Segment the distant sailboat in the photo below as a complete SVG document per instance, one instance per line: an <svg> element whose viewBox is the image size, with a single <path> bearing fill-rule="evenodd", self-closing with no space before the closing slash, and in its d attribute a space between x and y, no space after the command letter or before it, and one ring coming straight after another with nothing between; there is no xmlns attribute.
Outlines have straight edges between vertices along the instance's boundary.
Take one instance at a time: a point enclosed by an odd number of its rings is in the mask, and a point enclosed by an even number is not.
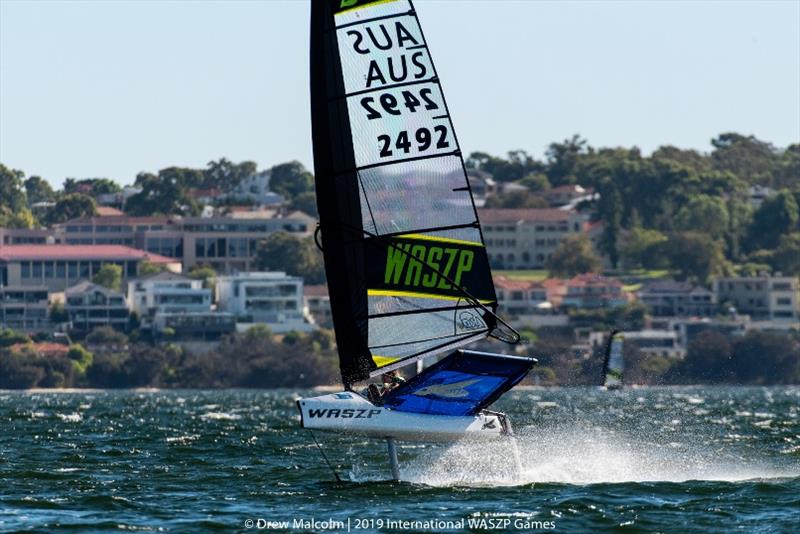
<svg viewBox="0 0 800 534"><path fill-rule="evenodd" d="M609 390L615 390L622 389L623 385L624 362L623 351L624 338L621 332L613 330L609 335L605 350L605 355L603 369L603 386Z"/></svg>
<svg viewBox="0 0 800 534"><path fill-rule="evenodd" d="M344 391L298 401L304 428L344 432L388 439L395 479L398 473L393 439L448 440L469 436L494 437L512 434L508 417L485 409L526 375L535 359L462 350L463 345L491 336L514 344L520 339L517 332L496 315L497 300L476 209L446 102L411 0L314 0L311 4L311 96L315 175L321 237ZM374 403L354 389L354 384L442 353L451 353Z"/></svg>

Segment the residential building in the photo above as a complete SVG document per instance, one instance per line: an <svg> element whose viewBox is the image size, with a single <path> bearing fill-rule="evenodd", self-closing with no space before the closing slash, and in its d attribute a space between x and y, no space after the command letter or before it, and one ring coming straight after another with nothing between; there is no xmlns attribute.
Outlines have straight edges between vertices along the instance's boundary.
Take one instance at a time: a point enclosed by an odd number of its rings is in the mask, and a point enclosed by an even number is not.
<svg viewBox="0 0 800 534"><path fill-rule="evenodd" d="M55 243L55 231L48 229L30 229L4 228L0 227L0 246L7 245L42 244Z"/></svg>
<svg viewBox="0 0 800 534"><path fill-rule="evenodd" d="M623 290L623 285L619 280L592 274L583 274L563 282L564 290L561 304L566 307L590 309L616 307L625 305L630 301L629 294Z"/></svg>
<svg viewBox="0 0 800 534"><path fill-rule="evenodd" d="M0 286L7 286L12 288L45 286L50 292L61 292L83 280L89 280L98 273L104 264L113 264L121 267L123 281L136 277L140 265L144 262L159 264L169 269L180 270L180 264L173 259L120 245L2 245L0 249Z"/></svg>
<svg viewBox="0 0 800 534"><path fill-rule="evenodd" d="M569 322L569 317L557 309L550 300L549 285L542 282L513 279L503 276L494 276L494 283L498 301L498 313L514 327L541 327L566 326Z"/></svg>
<svg viewBox="0 0 800 534"><path fill-rule="evenodd" d="M749 314L753 320L786 321L796 323L800 320L800 281L797 277L761 275L759 276L718 278L714 282L714 292L718 301L722 304L731 306L739 313Z"/></svg>
<svg viewBox="0 0 800 534"><path fill-rule="evenodd" d="M75 219L56 226L56 238L58 242L81 245L96 244L118 244L137 248L180 261L186 271L197 265L208 265L221 273L228 273L252 270L258 243L272 233L278 231L287 231L302 237L309 236L316 220L301 212L283 214L275 210L262 211L207 217L146 217L112 216Z"/></svg>
<svg viewBox="0 0 800 534"><path fill-rule="evenodd" d="M224 195L224 197L242 199L247 199L263 206L277 206L284 202L282 195L273 192L269 189L271 174L271 170L266 170L252 175L242 180L234 189L231 193Z"/></svg>
<svg viewBox="0 0 800 534"><path fill-rule="evenodd" d="M127 297L129 308L138 315L144 327L149 327L154 324L158 315L169 314L191 314L211 312L212 298L211 290L203 287L203 281L189 278L180 274L164 271L144 277L129 281L127 285Z"/></svg>
<svg viewBox="0 0 800 534"><path fill-rule="evenodd" d="M303 291L304 297L304 303L307 314L311 316L316 324L324 328L333 328L333 321L329 295L327 285L321 284L319 285L304 285Z"/></svg>
<svg viewBox="0 0 800 534"><path fill-rule="evenodd" d="M568 205L572 205L584 200L591 200L595 191L590 187L585 188L576 184L570 184L555 187L545 192L544 196L552 208Z"/></svg>
<svg viewBox="0 0 800 534"><path fill-rule="evenodd" d="M717 332L729 339L739 336L743 336L747 331L752 329L752 324L748 316L741 316L732 318L685 318L670 320L670 329L677 333L679 342L683 348L687 348L694 339L700 334L707 331Z"/></svg>
<svg viewBox="0 0 800 534"><path fill-rule="evenodd" d="M230 313L214 311L203 311L187 313L160 312L155 315L150 326L153 338L158 340L189 341L217 341L223 336L233 334L236 330L236 317Z"/></svg>
<svg viewBox="0 0 800 534"><path fill-rule="evenodd" d="M309 331L313 329L313 324L306 320L304 313L303 290L303 278L289 276L282 272L251 272L234 275L217 277L216 282L217 309L234 314L237 319L237 329L245 330L256 324L264 324L277 334L291 331Z"/></svg>
<svg viewBox="0 0 800 534"><path fill-rule="evenodd" d="M749 202L752 208L756 210L760 207L764 200L772 196L777 193L777 191L767 186L756 185L749 187Z"/></svg>
<svg viewBox="0 0 800 534"><path fill-rule="evenodd" d="M478 209L479 216L490 261L494 267L504 269L531 269L542 268L554 250L569 236L583 233L585 229L585 217L574 211L551 209Z"/></svg>
<svg viewBox="0 0 800 534"><path fill-rule="evenodd" d="M22 331L28 331L46 329L51 326L48 315L49 311L49 296L46 286L24 287L6 287L0 286L0 326Z"/></svg>
<svg viewBox="0 0 800 534"><path fill-rule="evenodd" d="M622 332L625 344L634 344L642 354L647 355L660 356L668 358L683 358L686 353L685 347L681 344L678 332L671 330L662 330L647 329L638 331L628 331ZM604 350L608 334L605 332L591 332L589 339L590 344L596 350Z"/></svg>
<svg viewBox="0 0 800 534"><path fill-rule="evenodd" d="M717 311L717 302L714 293L706 288L685 282L680 282L672 280L658 280L647 283L636 293L639 301L647 305L652 316L686 316L709 317L714 316Z"/></svg>
<svg viewBox="0 0 800 534"><path fill-rule="evenodd" d="M107 326L120 330L127 330L129 321L129 310L124 297L121 293L90 282L84 281L66 290L64 307L70 319L72 331L89 332L95 328Z"/></svg>
<svg viewBox="0 0 800 534"><path fill-rule="evenodd" d="M16 353L23 353L29 351L39 356L48 358L65 357L69 354L70 347L64 344L52 342L44 342L32 343L17 343L9 347L10 351Z"/></svg>

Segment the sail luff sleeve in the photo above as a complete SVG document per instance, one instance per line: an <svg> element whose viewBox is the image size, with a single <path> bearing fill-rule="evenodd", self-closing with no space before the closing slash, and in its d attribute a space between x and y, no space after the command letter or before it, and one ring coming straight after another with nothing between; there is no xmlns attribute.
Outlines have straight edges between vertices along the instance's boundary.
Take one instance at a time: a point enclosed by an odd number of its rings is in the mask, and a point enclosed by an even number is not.
<svg viewBox="0 0 800 534"><path fill-rule="evenodd" d="M381 368L394 367L486 336L495 326L496 299L489 263L461 153L433 64L415 12L409 0L326 0L312 3L312 17L324 12L325 20L312 30L312 45L319 43L324 52L311 57L325 63L312 68L312 88L316 182L325 259L343 377L347 382L378 374ZM326 40L313 36L314 31L328 33Z"/></svg>
<svg viewBox="0 0 800 534"><path fill-rule="evenodd" d="M341 377L345 387L368 376L376 367L368 350L366 320L367 298L362 276L347 276L348 272L359 273L363 268L363 246L359 235L351 235L361 224L360 199L354 171L343 179L334 179L339 170L353 167L353 150L345 103L333 98L343 92L343 86L336 34L334 30L331 3L314 1L311 3L310 68L312 132L316 191L326 275L329 282L329 292L340 362Z"/></svg>

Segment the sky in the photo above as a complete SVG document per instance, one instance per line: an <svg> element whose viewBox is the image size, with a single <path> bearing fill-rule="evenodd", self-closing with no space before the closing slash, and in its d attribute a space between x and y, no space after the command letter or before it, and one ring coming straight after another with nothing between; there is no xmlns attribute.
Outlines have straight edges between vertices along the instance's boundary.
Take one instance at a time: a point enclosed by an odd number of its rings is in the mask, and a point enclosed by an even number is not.
<svg viewBox="0 0 800 534"><path fill-rule="evenodd" d="M542 158L549 143L580 134L593 146L639 146L646 154L664 144L709 151L711 138L728 131L754 135L781 148L800 141L800 0L758 1L654 1L419 0L415 3L464 153L479 150L500 155L518 148ZM253 160L262 168L295 159L312 168L308 81L308 2L304 0L48 1L0 0L0 162L60 186L66 177L107 177L130 184L138 173L173 166L204 167L208 161L224 157L234 161Z"/></svg>

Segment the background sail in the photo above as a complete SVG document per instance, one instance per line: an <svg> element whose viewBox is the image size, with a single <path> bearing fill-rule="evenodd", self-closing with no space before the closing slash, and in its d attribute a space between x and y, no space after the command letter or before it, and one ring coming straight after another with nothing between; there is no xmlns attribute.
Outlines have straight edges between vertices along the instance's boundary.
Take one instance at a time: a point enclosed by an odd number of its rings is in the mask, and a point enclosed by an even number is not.
<svg viewBox="0 0 800 534"><path fill-rule="evenodd" d="M623 384L624 361L623 354L623 347L624 339L621 333L611 332L604 367L604 387L611 389L621 388Z"/></svg>
<svg viewBox="0 0 800 534"><path fill-rule="evenodd" d="M381 368L394 367L486 337L495 325L496 298L487 256L461 154L437 76L413 6L409 0L332 0L312 2L311 55L312 113L316 185L323 247L343 379L346 385L379 373Z"/></svg>

